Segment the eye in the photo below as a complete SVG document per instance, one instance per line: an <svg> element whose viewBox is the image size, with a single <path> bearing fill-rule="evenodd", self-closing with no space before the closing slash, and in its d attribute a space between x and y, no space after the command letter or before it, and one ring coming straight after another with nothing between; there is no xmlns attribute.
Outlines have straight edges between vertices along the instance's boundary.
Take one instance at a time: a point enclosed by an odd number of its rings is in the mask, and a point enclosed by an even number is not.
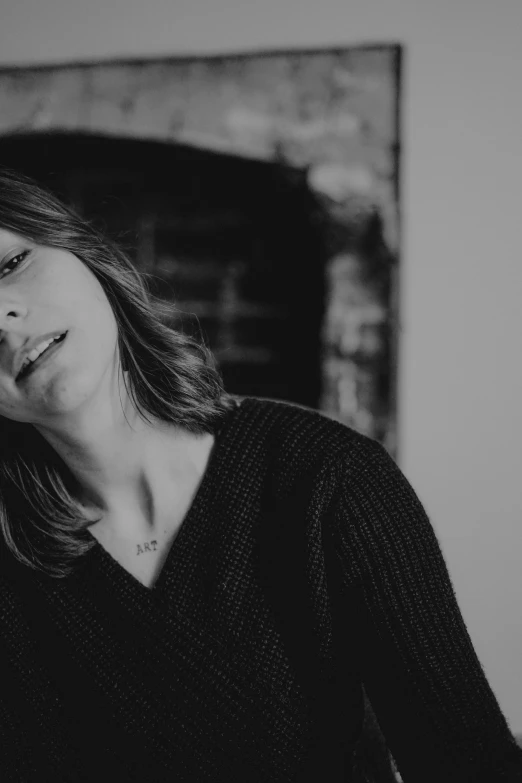
<svg viewBox="0 0 522 783"><path fill-rule="evenodd" d="M9 274L18 268L29 254L31 250L25 250L10 259L3 267L0 273L0 277L5 277L5 272L7 269L7 274Z"/></svg>

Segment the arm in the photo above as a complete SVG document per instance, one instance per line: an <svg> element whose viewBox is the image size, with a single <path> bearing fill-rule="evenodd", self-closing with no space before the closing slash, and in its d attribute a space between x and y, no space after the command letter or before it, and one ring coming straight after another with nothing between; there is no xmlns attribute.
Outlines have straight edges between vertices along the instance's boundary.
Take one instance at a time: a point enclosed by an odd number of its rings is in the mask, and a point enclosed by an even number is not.
<svg viewBox="0 0 522 783"><path fill-rule="evenodd" d="M405 783L514 783L522 780L522 751L517 745L486 678L465 625L436 535L418 498L405 477L383 447L372 441L365 461L356 463L348 455L337 464L340 493L331 521L332 543L336 570L339 576L339 605L350 626L355 622L354 640L361 676L375 714Z"/></svg>

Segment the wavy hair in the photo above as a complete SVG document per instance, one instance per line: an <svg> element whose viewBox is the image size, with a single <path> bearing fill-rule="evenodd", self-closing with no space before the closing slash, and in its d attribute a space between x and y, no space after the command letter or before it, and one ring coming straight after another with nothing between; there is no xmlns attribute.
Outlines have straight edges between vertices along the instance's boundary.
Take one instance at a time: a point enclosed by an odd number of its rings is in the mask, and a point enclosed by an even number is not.
<svg viewBox="0 0 522 783"><path fill-rule="evenodd" d="M105 236L91 223L28 177L10 169L0 168L0 228L16 233L37 244L64 249L74 254L98 279L112 308L118 328L118 345L126 389L139 415L147 421L152 417L179 426L193 433L214 432L233 404L233 397L226 392L212 353L203 342L172 327L173 306L151 293L147 285L147 275L138 271L123 250ZM6 545L18 562L58 579L72 574L76 561L96 543L86 529L93 522L86 519L74 495L76 480L58 454L32 424L17 422L0 416L0 530Z"/></svg>

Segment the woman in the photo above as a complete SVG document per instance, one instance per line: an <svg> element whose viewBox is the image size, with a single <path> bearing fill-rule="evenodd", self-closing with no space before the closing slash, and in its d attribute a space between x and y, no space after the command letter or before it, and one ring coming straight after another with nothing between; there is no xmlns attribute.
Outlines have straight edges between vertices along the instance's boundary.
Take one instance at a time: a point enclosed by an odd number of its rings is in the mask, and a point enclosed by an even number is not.
<svg viewBox="0 0 522 783"><path fill-rule="evenodd" d="M368 697L404 782L522 781L522 757L481 668L460 612L436 536L412 488L381 445L314 411L288 403L226 394L207 348L168 326L168 308L148 296L143 280L123 254L82 219L28 179L6 169L0 173L0 521L0 670L3 674L0 720L2 781L342 781L356 780L365 701Z"/></svg>

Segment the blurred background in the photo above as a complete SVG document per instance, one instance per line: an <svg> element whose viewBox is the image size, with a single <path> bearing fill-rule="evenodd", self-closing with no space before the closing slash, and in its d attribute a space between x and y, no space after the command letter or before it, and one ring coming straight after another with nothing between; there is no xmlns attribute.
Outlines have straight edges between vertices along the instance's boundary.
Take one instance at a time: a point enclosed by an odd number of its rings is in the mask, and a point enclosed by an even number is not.
<svg viewBox="0 0 522 783"><path fill-rule="evenodd" d="M0 29L0 159L44 181L123 243L159 295L173 302L173 319L185 330L202 334L216 355L229 391L294 400L320 409L384 443L415 488L437 532L475 648L514 734L522 732L522 632L520 600L522 594L521 433L522 366L517 358L522 322L518 224L522 170L522 108L518 95L522 72L519 38L522 8L517 1L441 0L436 4L416 0L360 1L265 0L259 3L147 0L91 0L88 4L66 0L3 0Z"/></svg>

